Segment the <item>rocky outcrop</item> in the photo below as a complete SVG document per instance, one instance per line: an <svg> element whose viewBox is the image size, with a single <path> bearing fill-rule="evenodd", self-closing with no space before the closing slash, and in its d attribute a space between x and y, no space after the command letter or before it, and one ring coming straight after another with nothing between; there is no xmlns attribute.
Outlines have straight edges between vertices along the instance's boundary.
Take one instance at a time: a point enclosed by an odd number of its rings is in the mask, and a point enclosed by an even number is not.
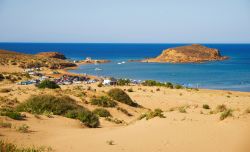
<svg viewBox="0 0 250 152"><path fill-rule="evenodd" d="M37 54L36 55L36 56L45 57L52 58L63 59L63 60L67 58L62 54L58 52L41 52Z"/></svg>
<svg viewBox="0 0 250 152"><path fill-rule="evenodd" d="M151 58L143 60L142 62L149 62L174 63L196 63L209 61L222 60L228 59L228 57L222 56L221 56L220 52L216 49L210 48L197 44L192 44L194 45L183 46L174 48L170 48L163 51L160 55L155 58Z"/></svg>

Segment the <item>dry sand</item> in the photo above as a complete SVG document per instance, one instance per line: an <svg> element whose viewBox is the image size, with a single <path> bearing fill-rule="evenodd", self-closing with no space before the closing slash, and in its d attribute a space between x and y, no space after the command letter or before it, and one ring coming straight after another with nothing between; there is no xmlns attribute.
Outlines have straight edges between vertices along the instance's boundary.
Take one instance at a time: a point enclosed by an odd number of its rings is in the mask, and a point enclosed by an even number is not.
<svg viewBox="0 0 250 152"><path fill-rule="evenodd" d="M200 91L182 89L178 90L174 89L160 88L160 91L156 91L157 87L133 86L119 87L123 89L133 88L134 92L128 92L131 98L144 107L150 109L161 108L164 112L165 118L155 118L148 120L137 120L140 114L146 111L146 109L131 108L125 105L120 105L128 110L133 116L129 117L113 108L108 108L112 115L127 122L129 125L117 125L101 119L101 128L91 129L81 126L79 121L57 116L50 118L43 116L39 119L33 115L26 113L27 117L26 121L16 121L5 117L1 117L2 120L12 123L17 126L23 124L27 124L30 128L32 132L28 133L20 133L13 129L0 128L0 138L17 144L21 146L51 146L55 151L62 152L77 152L85 151L89 152L108 151L136 152L140 151L147 152L181 152L185 151L196 152L250 152L250 114L246 114L245 111L250 105L250 93L242 92L211 90L198 90ZM14 84L2 84L0 88L13 88L13 91L9 93L0 93L0 96L4 96L12 98L17 97L19 101L23 101L31 95L43 92L55 94L55 91L47 90L42 91L37 89L32 85L28 86L18 86ZM229 108L234 109L233 116L221 121L219 118L221 113L215 114L209 114L210 110L202 109L202 104L207 104L214 110L217 105L224 104ZM96 83L89 86L98 91L92 93L100 93L114 87L104 87L98 88ZM72 90L77 86L81 86L86 89L88 85L79 85L62 86L62 90ZM181 113L174 107L186 106L188 105L187 113ZM94 109L96 107L87 104L81 103L90 109ZM114 145L109 145L107 141L113 141ZM76 96L75 99L81 101ZM168 111L171 109L175 111Z"/></svg>

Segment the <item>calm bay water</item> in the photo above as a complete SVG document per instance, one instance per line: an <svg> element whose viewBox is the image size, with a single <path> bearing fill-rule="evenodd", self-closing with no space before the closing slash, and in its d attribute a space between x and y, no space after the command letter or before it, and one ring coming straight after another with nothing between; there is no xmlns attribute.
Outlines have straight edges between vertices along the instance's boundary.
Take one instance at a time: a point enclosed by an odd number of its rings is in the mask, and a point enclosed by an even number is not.
<svg viewBox="0 0 250 152"><path fill-rule="evenodd" d="M87 57L90 57L94 59L108 59L113 61L111 63L95 65L81 65L78 69L70 71L77 73L84 73L101 76L111 76L119 78L128 78L140 80L150 79L173 82L193 86L198 86L202 88L235 90L242 91L250 91L250 44L203 44L206 46L219 49L222 55L229 56L229 60L214 62L210 62L198 64L190 64L146 63L126 62L128 59L142 59L146 57L153 57L158 55L165 49L172 47L181 46L186 44L90 44L48 43L0 43L0 49L5 49L25 53L34 54L43 51L55 51L60 52L66 55L66 57L74 59L83 59ZM116 64L123 61L127 63L124 64ZM103 69L100 71L96 71L95 68Z"/></svg>

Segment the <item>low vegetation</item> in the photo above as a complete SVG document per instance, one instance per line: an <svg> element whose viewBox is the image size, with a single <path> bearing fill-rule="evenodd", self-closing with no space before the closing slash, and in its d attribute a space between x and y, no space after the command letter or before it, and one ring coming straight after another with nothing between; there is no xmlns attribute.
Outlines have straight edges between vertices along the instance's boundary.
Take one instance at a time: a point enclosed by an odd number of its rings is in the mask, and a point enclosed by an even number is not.
<svg viewBox="0 0 250 152"><path fill-rule="evenodd" d="M103 108L98 108L96 109L92 112L100 117L111 117L111 115L109 111Z"/></svg>
<svg viewBox="0 0 250 152"><path fill-rule="evenodd" d="M128 79L118 79L117 84L118 85L122 86L127 85L128 85L132 82Z"/></svg>
<svg viewBox="0 0 250 152"><path fill-rule="evenodd" d="M12 124L8 122L6 122L0 121L0 127L3 128L11 128Z"/></svg>
<svg viewBox="0 0 250 152"><path fill-rule="evenodd" d="M39 85L38 83L37 87L42 89L46 88L53 89L60 88L59 84L58 86L54 81L47 80L42 81Z"/></svg>
<svg viewBox="0 0 250 152"><path fill-rule="evenodd" d="M20 112L15 111L14 109L8 108L2 108L4 109L0 109L0 116L6 116L15 120L22 120L23 118L23 117Z"/></svg>
<svg viewBox="0 0 250 152"><path fill-rule="evenodd" d="M209 105L205 104L203 104L202 108L203 106L203 109L210 109Z"/></svg>
<svg viewBox="0 0 250 152"><path fill-rule="evenodd" d="M227 109L226 105L222 104L223 105L218 105L216 108L215 113L222 112L226 111Z"/></svg>
<svg viewBox="0 0 250 152"><path fill-rule="evenodd" d="M117 110L122 112L123 113L128 116L133 116L133 115L129 113L126 109L119 107L117 107Z"/></svg>
<svg viewBox="0 0 250 152"><path fill-rule="evenodd" d="M105 142L109 145L114 145L114 141L113 140L109 140Z"/></svg>
<svg viewBox="0 0 250 152"><path fill-rule="evenodd" d="M234 111L231 109L226 109L226 110L222 112L220 116L220 120L223 120L227 118L228 117L229 117L233 116L232 112Z"/></svg>
<svg viewBox="0 0 250 152"><path fill-rule="evenodd" d="M8 88L2 88L1 90L0 88L0 93L7 93L12 91L12 89Z"/></svg>
<svg viewBox="0 0 250 152"><path fill-rule="evenodd" d="M126 124L126 122L122 120L116 119L118 118L106 117L105 120L108 121L112 122L116 124Z"/></svg>
<svg viewBox="0 0 250 152"><path fill-rule="evenodd" d="M182 113L187 113L186 108L188 107L184 106L182 106L178 108L179 112Z"/></svg>
<svg viewBox="0 0 250 152"><path fill-rule="evenodd" d="M160 86L170 88L172 88L170 89L174 88L174 85L171 83L170 82L164 83L153 80L145 80L142 84L142 85L147 86Z"/></svg>
<svg viewBox="0 0 250 152"><path fill-rule="evenodd" d="M127 95L127 93L123 91L124 90L118 88L114 88L114 89L109 90L108 94L111 98L120 102L128 105L134 107L138 107L139 105L135 102L133 102L131 98Z"/></svg>
<svg viewBox="0 0 250 152"><path fill-rule="evenodd" d="M100 106L103 107L114 107L118 104L117 103L108 97L104 96L99 97L93 98L90 100L90 102L93 106L94 105Z"/></svg>
<svg viewBox="0 0 250 152"><path fill-rule="evenodd" d="M79 107L73 99L67 96L58 97L51 95L36 95L38 96L34 96L30 97L27 101L18 105L16 109L19 111L23 111L35 114L42 114L45 112L50 112L56 115L63 115L69 110L77 109Z"/></svg>
<svg viewBox="0 0 250 152"><path fill-rule="evenodd" d="M0 140L0 152L50 152L53 150L49 147L41 147L35 148L37 147L22 148L18 148L15 144L6 142L2 140Z"/></svg>
<svg viewBox="0 0 250 152"><path fill-rule="evenodd" d="M29 127L28 125L24 124L20 125L22 126L17 127L16 131L17 129L17 131L22 133L26 133L30 132Z"/></svg>
<svg viewBox="0 0 250 152"><path fill-rule="evenodd" d="M126 91L130 92L134 92L132 88L130 88Z"/></svg>
<svg viewBox="0 0 250 152"><path fill-rule="evenodd" d="M154 117L165 118L164 114L163 116L163 111L160 109L156 109L153 111L148 111L147 113L143 114L139 117L139 121L140 120L144 118L146 118L146 120L148 120L154 118Z"/></svg>
<svg viewBox="0 0 250 152"><path fill-rule="evenodd" d="M26 102L22 103L16 108L18 111L22 111L29 112L35 114L41 114L48 113L56 115L66 116L66 117L80 120L83 124L89 127L94 128L99 126L99 120L97 116L93 113L85 108L79 105L77 105L75 100L67 96L55 97L57 96L47 95L41 95L39 96L34 96L29 98Z"/></svg>

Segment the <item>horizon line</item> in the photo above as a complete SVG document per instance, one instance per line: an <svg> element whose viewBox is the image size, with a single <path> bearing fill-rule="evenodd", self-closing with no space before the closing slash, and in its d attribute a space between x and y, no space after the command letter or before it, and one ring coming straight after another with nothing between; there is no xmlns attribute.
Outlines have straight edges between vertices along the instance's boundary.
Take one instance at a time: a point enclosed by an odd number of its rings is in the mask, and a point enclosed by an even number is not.
<svg viewBox="0 0 250 152"><path fill-rule="evenodd" d="M18 43L22 44L23 43L23 44L27 43L38 44L250 44L250 42L200 42L202 43L194 42L175 42L171 43L167 42L3 42L5 41L1 42L0 41L0 45L2 43Z"/></svg>

